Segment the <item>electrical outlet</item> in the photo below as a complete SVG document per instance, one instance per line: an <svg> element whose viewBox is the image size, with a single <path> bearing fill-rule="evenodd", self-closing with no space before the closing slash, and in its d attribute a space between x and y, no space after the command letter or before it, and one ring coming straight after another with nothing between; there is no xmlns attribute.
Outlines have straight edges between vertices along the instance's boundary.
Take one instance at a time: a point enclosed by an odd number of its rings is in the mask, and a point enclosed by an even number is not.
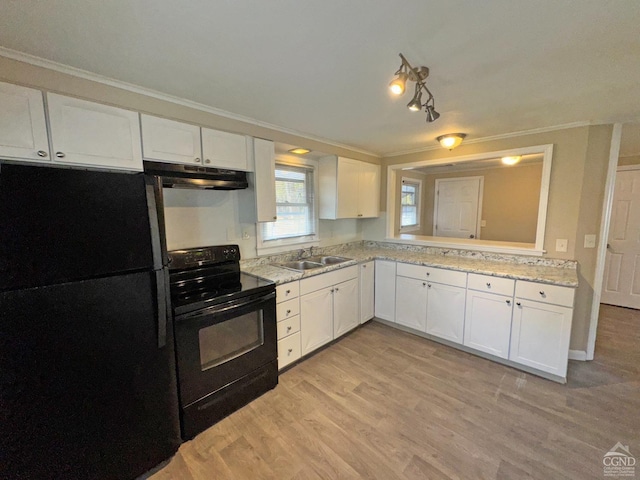
<svg viewBox="0 0 640 480"><path fill-rule="evenodd" d="M556 251L559 252L567 252L568 246L568 239L557 239L556 242Z"/></svg>
<svg viewBox="0 0 640 480"><path fill-rule="evenodd" d="M584 248L595 248L596 244L596 235L594 234L586 234L584 238Z"/></svg>

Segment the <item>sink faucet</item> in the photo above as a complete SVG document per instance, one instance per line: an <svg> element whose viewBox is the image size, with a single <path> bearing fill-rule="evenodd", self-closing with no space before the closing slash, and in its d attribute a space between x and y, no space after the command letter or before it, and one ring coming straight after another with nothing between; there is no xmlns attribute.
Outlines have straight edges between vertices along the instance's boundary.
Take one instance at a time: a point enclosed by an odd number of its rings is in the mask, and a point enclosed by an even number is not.
<svg viewBox="0 0 640 480"><path fill-rule="evenodd" d="M298 254L298 259L301 259L312 256L313 254L313 246L312 246L307 249L300 249L299 253Z"/></svg>

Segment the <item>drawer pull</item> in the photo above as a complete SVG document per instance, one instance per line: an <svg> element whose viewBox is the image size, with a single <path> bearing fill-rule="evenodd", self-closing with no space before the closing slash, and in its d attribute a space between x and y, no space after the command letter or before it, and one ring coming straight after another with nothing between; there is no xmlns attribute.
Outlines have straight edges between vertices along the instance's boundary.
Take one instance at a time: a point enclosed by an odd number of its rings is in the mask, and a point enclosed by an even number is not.
<svg viewBox="0 0 640 480"><path fill-rule="evenodd" d="M486 284L487 288L491 288L491 283L487 282Z"/></svg>
<svg viewBox="0 0 640 480"><path fill-rule="evenodd" d="M510 300L506 300L506 304L509 305L511 305L511 301Z"/></svg>
<svg viewBox="0 0 640 480"><path fill-rule="evenodd" d="M288 295L291 293L291 289L290 291L289 289L285 291L285 294Z"/></svg>
<svg viewBox="0 0 640 480"><path fill-rule="evenodd" d="M430 272L426 272L426 273L427 278L430 274Z"/></svg>
<svg viewBox="0 0 640 480"><path fill-rule="evenodd" d="M290 332L292 330L292 326L287 326L287 332Z"/></svg>
<svg viewBox="0 0 640 480"><path fill-rule="evenodd" d="M543 291L539 291L539 294L544 297L545 296L545 292Z"/></svg>
<svg viewBox="0 0 640 480"><path fill-rule="evenodd" d="M47 152L43 150L39 150L38 152L37 150L37 155L42 158L44 158L48 156L48 154Z"/></svg>
<svg viewBox="0 0 640 480"><path fill-rule="evenodd" d="M291 348L289 348L288 350L288 354L289 356L292 352L293 354L293 349Z"/></svg>
<svg viewBox="0 0 640 480"><path fill-rule="evenodd" d="M520 307L521 306L521 302L516 302L516 305Z"/></svg>
<svg viewBox="0 0 640 480"><path fill-rule="evenodd" d="M286 311L286 315L289 315L291 312L291 310L289 309L287 310Z"/></svg>

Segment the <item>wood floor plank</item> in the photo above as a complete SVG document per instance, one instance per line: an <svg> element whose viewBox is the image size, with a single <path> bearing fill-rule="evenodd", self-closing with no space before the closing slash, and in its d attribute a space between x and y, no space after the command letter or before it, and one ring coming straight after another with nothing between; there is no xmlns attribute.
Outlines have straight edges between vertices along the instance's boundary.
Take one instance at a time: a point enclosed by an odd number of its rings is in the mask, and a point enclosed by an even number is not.
<svg viewBox="0 0 640 480"><path fill-rule="evenodd" d="M602 456L619 441L628 446L637 459L640 453L640 311L602 305L595 361L569 363L568 385L561 385L374 322L368 323L279 376L279 386L185 444L167 466L150 478L154 480L247 479L311 480L369 478L387 480L428 479L603 479Z"/></svg>

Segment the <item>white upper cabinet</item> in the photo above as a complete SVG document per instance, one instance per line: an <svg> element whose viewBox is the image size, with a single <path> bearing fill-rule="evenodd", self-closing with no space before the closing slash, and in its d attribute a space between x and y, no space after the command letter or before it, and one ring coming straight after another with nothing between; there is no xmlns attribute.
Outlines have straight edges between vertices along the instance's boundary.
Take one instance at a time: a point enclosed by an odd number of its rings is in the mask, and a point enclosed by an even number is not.
<svg viewBox="0 0 640 480"><path fill-rule="evenodd" d="M248 137L241 135L204 128L202 128L202 148L204 165L219 168L245 171L249 171L248 158Z"/></svg>
<svg viewBox="0 0 640 480"><path fill-rule="evenodd" d="M320 177L320 219L360 218L375 217L379 216L380 180L380 166L347 158L332 156L321 158L319 171Z"/></svg>
<svg viewBox="0 0 640 480"><path fill-rule="evenodd" d="M53 148L53 162L66 165L95 166L134 171L142 171L142 157L138 113L131 111L74 98L48 93L47 98L49 117L51 141Z"/></svg>
<svg viewBox="0 0 640 480"><path fill-rule="evenodd" d="M199 126L184 123L148 115L141 114L143 154L145 159L173 163L202 165L201 139Z"/></svg>
<svg viewBox="0 0 640 480"><path fill-rule="evenodd" d="M4 158L17 158L42 162L50 161L50 156L42 92L24 87L0 82L0 156Z"/></svg>

